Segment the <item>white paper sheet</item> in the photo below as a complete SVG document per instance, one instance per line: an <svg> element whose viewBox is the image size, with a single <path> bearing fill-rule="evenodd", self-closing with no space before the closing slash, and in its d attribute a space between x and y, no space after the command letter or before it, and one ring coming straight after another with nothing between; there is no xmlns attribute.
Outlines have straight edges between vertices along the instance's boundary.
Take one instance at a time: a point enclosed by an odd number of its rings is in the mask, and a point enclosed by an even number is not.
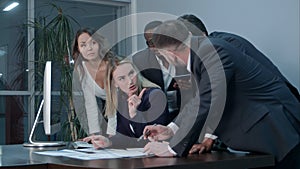
<svg viewBox="0 0 300 169"><path fill-rule="evenodd" d="M85 160L105 159L127 158L140 157L148 156L144 153L143 153L141 149L128 149L130 150L122 149L105 149L97 150L93 148L87 148L85 149L76 149L74 150L66 149L54 151L46 151L34 152L37 154L53 156L60 156L78 159Z"/></svg>

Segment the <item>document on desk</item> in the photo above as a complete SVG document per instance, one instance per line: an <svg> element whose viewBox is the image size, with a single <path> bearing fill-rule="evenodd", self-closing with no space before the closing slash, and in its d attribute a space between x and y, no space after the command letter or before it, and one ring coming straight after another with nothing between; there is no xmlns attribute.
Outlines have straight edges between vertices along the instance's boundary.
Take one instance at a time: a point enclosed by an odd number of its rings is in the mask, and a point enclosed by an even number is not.
<svg viewBox="0 0 300 169"><path fill-rule="evenodd" d="M85 148L83 149L66 149L54 151L44 151L34 152L37 154L53 156L60 156L78 159L83 160L87 160L104 159L108 159L125 158L129 158L144 157L148 156L144 153L143 153L142 149L105 149L97 150L93 148Z"/></svg>

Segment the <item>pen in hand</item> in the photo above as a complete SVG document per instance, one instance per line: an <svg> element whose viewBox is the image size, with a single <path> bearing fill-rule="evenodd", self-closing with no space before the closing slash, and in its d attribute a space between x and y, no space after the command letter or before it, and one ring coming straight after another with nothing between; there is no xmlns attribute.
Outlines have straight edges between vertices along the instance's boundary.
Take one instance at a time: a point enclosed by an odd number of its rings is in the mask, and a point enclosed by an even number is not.
<svg viewBox="0 0 300 169"><path fill-rule="evenodd" d="M145 132L145 136L144 134L140 136L137 140L138 141L142 140L144 136L145 137L146 137L150 136L151 132L152 131L148 130ZM158 124L153 124L153 126L156 126Z"/></svg>
<svg viewBox="0 0 300 169"><path fill-rule="evenodd" d="M148 137L151 133L150 129L149 131L148 129L145 134L145 137ZM141 141L143 139L144 135L141 135L137 140L137 141Z"/></svg>

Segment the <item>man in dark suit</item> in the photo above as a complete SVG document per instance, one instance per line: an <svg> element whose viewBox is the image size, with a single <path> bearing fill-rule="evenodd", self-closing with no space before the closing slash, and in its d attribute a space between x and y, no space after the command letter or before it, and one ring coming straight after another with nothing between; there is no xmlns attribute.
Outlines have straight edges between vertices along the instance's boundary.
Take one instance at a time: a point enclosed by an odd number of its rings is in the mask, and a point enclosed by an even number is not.
<svg viewBox="0 0 300 169"><path fill-rule="evenodd" d="M178 20L182 21L189 30L193 35L194 36L206 36L214 38L219 38L227 42L234 47L241 51L242 53L247 55L251 57L257 61L271 71L284 80L286 84L294 95L296 96L299 102L300 102L300 96L298 91L296 87L295 87L284 77L276 66L269 60L267 56L266 56L247 40L244 38L238 35L232 33L224 32L218 32L216 31L209 34L205 25L200 19L194 15L190 14L186 14L179 17Z"/></svg>
<svg viewBox="0 0 300 169"><path fill-rule="evenodd" d="M300 104L295 96L285 84L284 80L264 66L256 60L242 52L220 38L200 37L192 37L188 30L182 22L177 20L166 21L157 28L153 37L154 43L162 55L167 59L169 63L176 65L186 65L196 81L198 90L195 99L194 108L187 109L184 116L179 116L174 123L169 124L167 127L159 125L155 126L147 126L144 131L151 130L150 138L157 140L164 140L173 136L169 143L153 142L148 143L145 147L145 151L149 153L151 152L159 156L186 156L192 146L196 141L203 127L209 126L211 131L216 135L228 146L237 150L266 153L274 155L277 168L299 168L300 144ZM195 118L193 122L188 121Z"/></svg>
<svg viewBox="0 0 300 169"><path fill-rule="evenodd" d="M231 33L225 32L213 32L209 34L204 23L197 17L194 15L190 14L186 14L179 17L178 20L182 21L189 30L194 36L207 36L213 38L219 38L223 40L242 52L242 53L247 55L251 57L257 61L275 74L283 80L294 95L295 95L299 102L300 102L300 96L298 90L285 78L274 64L260 51L252 44L249 41L242 37ZM191 150L190 152L193 153L197 151L201 152L210 151L212 147L212 143L215 141L208 138L201 144L195 144ZM217 142L221 145L222 145L219 141Z"/></svg>
<svg viewBox="0 0 300 169"><path fill-rule="evenodd" d="M171 121L178 115L180 107L181 102L180 91L173 77L178 74L185 74L187 73L185 69L175 68L175 66L169 64L155 49L152 40L153 33L154 29L162 23L161 21L152 21L147 24L144 29L144 37L146 41L148 48L138 52L132 56L132 61L141 72L143 76L152 82L160 86L162 90L166 93L168 101L169 113L169 120Z"/></svg>

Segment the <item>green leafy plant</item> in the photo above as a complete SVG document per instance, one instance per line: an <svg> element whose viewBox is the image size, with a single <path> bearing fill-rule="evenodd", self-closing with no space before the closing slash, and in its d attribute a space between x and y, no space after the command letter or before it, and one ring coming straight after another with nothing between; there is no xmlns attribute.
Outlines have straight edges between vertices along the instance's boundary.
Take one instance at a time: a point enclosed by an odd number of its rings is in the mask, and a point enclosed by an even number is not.
<svg viewBox="0 0 300 169"><path fill-rule="evenodd" d="M46 61L52 61L52 69L58 70L59 76L55 74L51 76L55 78L54 83L60 83L56 85L60 87L59 91L58 112L53 114L58 114L56 118L60 118L63 113L67 112L67 119L62 125L61 137L66 141L73 141L85 135L76 116L72 98L72 77L73 67L71 63L70 65L71 55L70 50L74 33L73 32L72 23L79 24L76 20L63 12L62 8L52 3L48 4L53 9L58 13L52 18L46 16L38 17L28 23L27 26L30 28L34 28L35 32L35 36L31 43L35 43L35 59L34 63L35 67L35 78L38 83L36 84L35 89L37 91L42 91L43 72Z"/></svg>

